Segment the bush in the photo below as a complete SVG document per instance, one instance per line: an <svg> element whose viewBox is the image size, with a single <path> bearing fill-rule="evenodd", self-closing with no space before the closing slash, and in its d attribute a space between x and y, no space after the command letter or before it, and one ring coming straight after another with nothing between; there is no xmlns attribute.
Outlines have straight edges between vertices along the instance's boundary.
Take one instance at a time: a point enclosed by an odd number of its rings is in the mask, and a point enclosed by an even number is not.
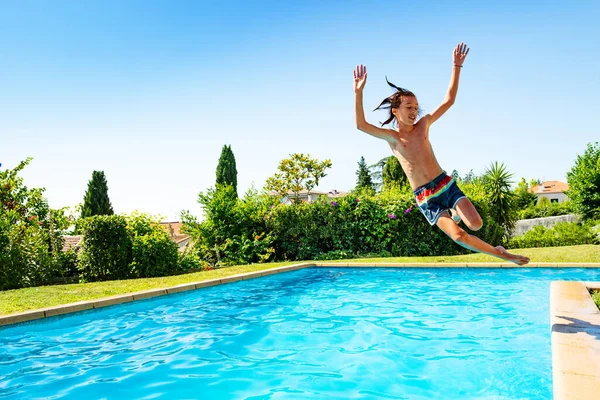
<svg viewBox="0 0 600 400"><path fill-rule="evenodd" d="M198 270L211 270L210 266L206 263L202 261L198 255L191 251L186 251L179 254L179 270L182 272L190 272Z"/></svg>
<svg viewBox="0 0 600 400"><path fill-rule="evenodd" d="M64 216L63 210L51 210L43 196L44 188L27 188L19 174L32 159L28 158L13 169L0 171L0 290L12 289L49 283L57 277L64 276L65 272L60 256L63 242L62 231L68 227L68 222Z"/></svg>
<svg viewBox="0 0 600 400"><path fill-rule="evenodd" d="M129 265L132 260L132 242L127 229L127 222L124 216L117 215L108 216L93 216L82 220L82 242L79 268L81 278L87 281L119 279L124 279L130 277Z"/></svg>
<svg viewBox="0 0 600 400"><path fill-rule="evenodd" d="M178 261L179 261L177 244L170 240L166 232L159 232L155 231L145 235L136 235L131 238L132 242L132 260L128 276L137 278L148 277L165 276L174 274L178 269Z"/></svg>
<svg viewBox="0 0 600 400"><path fill-rule="evenodd" d="M542 226L536 226L531 230L527 232L523 235L509 240L508 245L509 248L522 248L543 247L566 246L598 243L598 239L592 229L594 223L589 223L583 224L577 223L561 222L548 229Z"/></svg>
<svg viewBox="0 0 600 400"><path fill-rule="evenodd" d="M539 206L529 207L519 212L519 219L528 219L548 217L554 216L567 215L574 213L574 210L571 201L568 200L561 203L551 203L547 206Z"/></svg>
<svg viewBox="0 0 600 400"><path fill-rule="evenodd" d="M596 142L594 143L588 143L586 150L583 155L578 155L575 164L567 174L569 189L567 195L572 201L575 209L585 219L596 219L600 218L600 145Z"/></svg>
<svg viewBox="0 0 600 400"><path fill-rule="evenodd" d="M243 199L238 199L232 186L226 185L217 187L199 195L199 202L204 207L205 219L202 223L198 223L189 213L183 213L182 217L185 227L185 231L193 237L195 252L201 259L214 266L232 265L271 261L275 251L273 247L273 235L267 233L266 222L268 210L277 203L277 200L266 195L260 195L252 189L246 193Z"/></svg>
<svg viewBox="0 0 600 400"><path fill-rule="evenodd" d="M129 266L128 277L133 277L137 278L163 276L171 275L177 272L179 267L179 257L177 244L170 239L168 233L160 227L160 222L145 214L134 213L126 217L127 225L127 230L132 242L132 259Z"/></svg>

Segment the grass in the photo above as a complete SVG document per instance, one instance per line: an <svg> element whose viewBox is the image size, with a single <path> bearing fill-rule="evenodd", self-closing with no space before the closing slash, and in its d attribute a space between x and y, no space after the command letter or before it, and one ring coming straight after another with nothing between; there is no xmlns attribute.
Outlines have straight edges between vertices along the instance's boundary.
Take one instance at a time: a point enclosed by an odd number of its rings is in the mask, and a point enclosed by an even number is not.
<svg viewBox="0 0 600 400"><path fill-rule="evenodd" d="M9 314L86 300L90 300L122 294L152 289L168 287L191 282L195 282L225 277L242 273L264 270L298 263L300 262L279 262L281 263L256 264L230 267L175 276L77 284L45 286L4 291L0 292L0 315ZM600 246L594 245L583 245L547 248L535 248L510 251L530 257L533 263L540 262L555 262L560 263L574 262L579 263L596 262L600 263ZM378 258L370 258L347 260L336 260L332 262L398 262L402 263L433 262L463 263L474 262L495 262L502 261L494 257L478 254L456 256L406 257ZM596 295L596 303L600 305L600 295Z"/></svg>
<svg viewBox="0 0 600 400"><path fill-rule="evenodd" d="M591 292L592 298L598 307L600 308L600 292L599 290L595 290Z"/></svg>

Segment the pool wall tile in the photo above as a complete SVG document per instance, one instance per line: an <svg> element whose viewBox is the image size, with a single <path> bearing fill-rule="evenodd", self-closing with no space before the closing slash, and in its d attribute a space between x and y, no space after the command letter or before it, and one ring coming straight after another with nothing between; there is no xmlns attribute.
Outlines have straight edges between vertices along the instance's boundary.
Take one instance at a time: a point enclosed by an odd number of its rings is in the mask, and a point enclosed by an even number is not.
<svg viewBox="0 0 600 400"><path fill-rule="evenodd" d="M596 398L600 392L600 311L592 299L588 287L584 282L570 281L555 281L551 283L550 308L553 384L554 399L558 400L571 399L588 399ZM590 282L591 286L600 285L598 282Z"/></svg>
<svg viewBox="0 0 600 400"><path fill-rule="evenodd" d="M49 317L59 315L80 311L88 310L93 308L93 301L82 301L80 302L74 303L52 307L44 309L45 317Z"/></svg>

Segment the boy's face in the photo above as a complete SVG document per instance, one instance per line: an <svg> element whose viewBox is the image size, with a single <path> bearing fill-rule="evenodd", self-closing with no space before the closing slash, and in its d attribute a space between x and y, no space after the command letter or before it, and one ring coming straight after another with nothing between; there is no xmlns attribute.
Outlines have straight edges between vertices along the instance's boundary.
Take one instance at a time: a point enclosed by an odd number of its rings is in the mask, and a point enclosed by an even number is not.
<svg viewBox="0 0 600 400"><path fill-rule="evenodd" d="M419 108L417 99L412 96L402 96L400 107L393 109L393 113L397 118L399 122L405 125L413 125L416 121L418 116L418 112Z"/></svg>

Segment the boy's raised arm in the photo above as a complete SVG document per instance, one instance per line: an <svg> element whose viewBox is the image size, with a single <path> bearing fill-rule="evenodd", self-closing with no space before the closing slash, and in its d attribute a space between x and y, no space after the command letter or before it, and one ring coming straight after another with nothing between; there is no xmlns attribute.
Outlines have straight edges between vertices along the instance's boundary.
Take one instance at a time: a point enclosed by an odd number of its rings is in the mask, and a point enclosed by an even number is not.
<svg viewBox="0 0 600 400"><path fill-rule="evenodd" d="M453 105L457 95L460 73L462 67L465 59L469 51L466 44L461 43L456 46L453 55L453 66L450 83L445 99L432 113L428 115L429 125L430 125L438 119Z"/></svg>
<svg viewBox="0 0 600 400"><path fill-rule="evenodd" d="M355 114L356 128L378 138L384 139L389 141L392 137L389 130L377 127L367 122L364 115L363 102L363 90L366 83L367 75L366 67L361 64L354 69L354 83L355 105Z"/></svg>

